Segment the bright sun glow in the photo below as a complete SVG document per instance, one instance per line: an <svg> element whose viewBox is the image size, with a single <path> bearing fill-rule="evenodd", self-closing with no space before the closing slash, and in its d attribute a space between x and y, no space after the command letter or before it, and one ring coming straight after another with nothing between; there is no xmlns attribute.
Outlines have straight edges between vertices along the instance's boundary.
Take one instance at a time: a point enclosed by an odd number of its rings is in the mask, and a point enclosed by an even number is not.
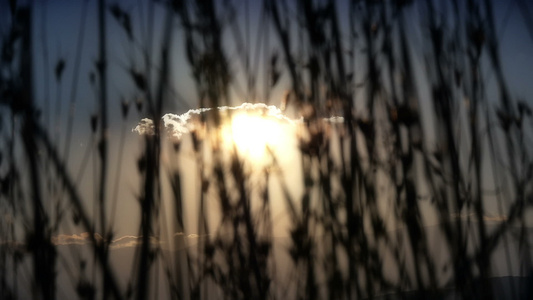
<svg viewBox="0 0 533 300"><path fill-rule="evenodd" d="M238 114L232 117L230 132L229 138L233 141L237 149L241 154L249 156L252 160L260 160L265 158L267 153L267 147L274 151L281 145L285 143L288 135L282 123L275 118L269 118L257 115L249 114Z"/></svg>

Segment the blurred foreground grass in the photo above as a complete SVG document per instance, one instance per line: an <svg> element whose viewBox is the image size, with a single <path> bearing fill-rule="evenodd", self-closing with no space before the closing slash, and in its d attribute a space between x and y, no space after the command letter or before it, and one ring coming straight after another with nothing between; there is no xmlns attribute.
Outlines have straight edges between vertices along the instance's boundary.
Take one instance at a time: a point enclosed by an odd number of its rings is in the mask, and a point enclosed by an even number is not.
<svg viewBox="0 0 533 300"><path fill-rule="evenodd" d="M109 298L346 299L427 299L455 297L462 299L529 299L532 295L531 206L533 202L532 118L531 99L521 99L510 87L504 68L496 21L501 3L490 1L273 1L138 1L136 5L83 1L84 9L94 5L96 57L82 54L86 13L79 23L81 34L74 38L76 55L51 62L48 53L36 53L35 10L49 3L26 5L12 1L3 3L0 78L0 192L0 295L1 299ZM281 112L298 122L294 138L296 155L291 163L282 157L291 150L266 149L267 163L255 164L235 147L221 147L228 139L220 130L232 116L214 109L185 120L189 132L180 139L169 137L159 123L166 109L191 106L174 86L176 77L194 83L197 107L212 108L260 101L278 106ZM96 113L87 113L87 151L71 160L76 89L84 85L94 92ZM122 119L125 125L133 104L138 117L154 121L153 132L138 139L140 153L136 160L122 164L127 128L115 137L111 120ZM135 236L117 236L121 208L118 196L125 188L139 211ZM61 91L62 74L71 67L73 81L67 110L59 92L54 96L35 88L36 84ZM531 4L515 0L525 31L533 33ZM118 101L109 90L125 77L132 85L120 95L136 95ZM116 38L125 40L128 63L117 58ZM120 176L135 176L137 186L120 186ZM276 231L279 205L285 215L283 233ZM174 55L181 55L188 68L174 69ZM89 74L80 74L79 63L93 60ZM66 126L57 130L51 123L66 113ZM123 74L120 79L108 75L118 65ZM36 61L44 62L43 79L36 69ZM136 166L136 174L124 174L127 165ZM88 83L77 80L78 75L89 78Z"/></svg>

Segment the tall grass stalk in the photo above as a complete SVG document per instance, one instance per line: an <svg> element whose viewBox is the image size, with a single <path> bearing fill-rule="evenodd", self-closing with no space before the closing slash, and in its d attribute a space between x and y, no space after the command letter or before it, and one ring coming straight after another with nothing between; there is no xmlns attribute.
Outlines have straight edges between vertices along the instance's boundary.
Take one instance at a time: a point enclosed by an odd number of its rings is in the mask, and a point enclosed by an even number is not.
<svg viewBox="0 0 533 300"><path fill-rule="evenodd" d="M70 293L81 298L260 299L329 299L436 298L495 299L503 295L494 286L506 280L511 297L526 299L533 294L523 282L532 278L530 216L533 201L532 112L530 99L520 100L506 71L495 1L342 1L264 0L260 3L232 1L137 1L136 6L99 0L96 5L96 74L89 74L89 84L96 92L98 112L90 117L91 141L78 166L72 161L75 115L69 108L63 144L48 117L62 108L61 75L65 67L73 65L72 82L68 103L72 109L82 85L86 47L85 17L91 18L83 11L73 61L61 57L55 68L55 81L37 76L33 47L33 5L25 6L10 0L10 12L5 12L8 28L1 28L0 92L0 195L0 285L0 298L56 299ZM277 104L294 122L296 153L292 163L302 169L282 165L288 152L265 148L266 165L254 164L236 145L228 146L221 128L231 121L233 110L213 110L197 115L192 131L179 140L170 138L159 120L168 108L189 106L172 97L181 93L173 84L185 77L193 81L197 107L213 108L249 102ZM130 104L135 101L138 117L154 120L154 134L142 137L137 161L122 161L121 155L131 138L113 139L113 118L122 116L124 130ZM116 253L130 253L118 247L119 205L118 196L138 201L138 233L132 240L135 254L114 259ZM121 35L131 48L123 79L114 78L115 37ZM526 1L516 1L526 30L531 37L531 8ZM85 175L92 172L93 214L86 209L91 194L82 193ZM131 196L123 191L125 177L140 182ZM60 238L70 234L81 241L79 245L61 245ZM116 173L108 153L116 144L119 154ZM122 95L136 95L137 99L113 100L117 81ZM116 266L128 258L131 275ZM50 73L47 51L42 56L44 71ZM285 220L273 214L283 204ZM44 83L45 90L37 94L35 82ZM136 174L125 174L131 164L137 166ZM53 86L58 91L55 99L48 99ZM504 253L504 271L500 270L500 253ZM174 68L175 57L180 55L180 69ZM503 274L520 278L495 278ZM92 169L87 161L95 156ZM109 15L117 22L107 24Z"/></svg>

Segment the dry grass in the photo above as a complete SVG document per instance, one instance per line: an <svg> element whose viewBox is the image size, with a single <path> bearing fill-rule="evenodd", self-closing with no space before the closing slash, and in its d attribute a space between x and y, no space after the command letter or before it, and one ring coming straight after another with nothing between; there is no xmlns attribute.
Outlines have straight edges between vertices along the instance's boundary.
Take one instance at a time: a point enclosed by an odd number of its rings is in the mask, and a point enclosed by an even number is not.
<svg viewBox="0 0 533 300"><path fill-rule="evenodd" d="M80 165L82 175L92 154L95 202L92 213L84 205L88 196L80 193L77 177L70 175L69 158L73 117L69 115L63 148L49 126L50 111L44 109L45 118L37 117L42 99L34 99L31 10L22 6L14 6L2 39L0 118L0 211L4 217L0 224L0 298L9 300L24 297L21 291L31 290L32 298L59 299L66 284L81 298L125 298L330 299L403 298L444 298L452 287L461 299L491 299L501 295L490 286L495 274L495 256L504 253L506 273L518 273L512 262L518 260L521 276L531 279L532 267L528 217L533 202L532 111L528 101L516 99L503 69L493 1L438 1L262 1L258 7L248 1L243 9L239 1L149 1L139 17L140 31L127 8L98 1L98 58L89 79L99 98L99 112L91 117L91 146ZM158 123L153 135L142 138L143 150L136 164L141 183L135 192L139 209L138 244L125 288L109 255L116 230L114 220L117 199L106 196L111 188L116 196L119 179L111 175L109 123L111 101L106 91L113 81L107 74L111 60L106 43L112 28L119 28L132 48L142 50L139 61L134 54L123 76L131 78L134 92L144 100L136 105L137 113L159 121L165 108L174 105L171 64L175 38L182 43L200 108L230 105L234 96L279 103L302 118L298 145L302 182L295 182L280 170L278 153L269 152L271 164L257 171L261 185L251 179L248 163L237 150L220 147L222 137L217 130L227 119L216 112L199 115L207 134L199 127L189 135L196 171L165 165L161 156L169 151ZM192 232L185 213L190 202L198 203L196 233L200 238L195 246L171 252L156 243L168 234ZM51 241L66 228L88 233L90 247L70 248L66 255ZM272 195L281 195L290 222L285 244L275 237ZM185 177L194 176L198 186L195 200L184 192ZM518 1L526 29L531 30L531 14L526 1ZM55 66L55 85L60 86L62 71L71 62L60 59ZM153 37L155 16L162 17L160 44ZM126 121L131 101L121 101L120 118ZM512 288L511 298L527 297L520 288ZM327 123L323 117L342 116L343 123ZM183 233L174 240L178 248L188 243ZM71 90L77 89L79 67L75 67ZM289 88L283 101L276 99L283 84ZM186 142L175 142L173 150L180 155ZM493 73L495 86L489 88L485 72ZM301 193L295 197L290 186L301 185ZM165 199L174 206L171 214L164 210ZM62 273L67 273L71 282L59 282ZM279 182L279 193L271 191L273 181ZM495 90L497 102L491 102L488 92ZM209 217L215 210L220 217L219 223ZM85 58L76 51L75 65ZM83 38L81 34L76 48L81 50ZM289 282L282 279L284 273L291 275ZM115 174L121 175L121 160Z"/></svg>

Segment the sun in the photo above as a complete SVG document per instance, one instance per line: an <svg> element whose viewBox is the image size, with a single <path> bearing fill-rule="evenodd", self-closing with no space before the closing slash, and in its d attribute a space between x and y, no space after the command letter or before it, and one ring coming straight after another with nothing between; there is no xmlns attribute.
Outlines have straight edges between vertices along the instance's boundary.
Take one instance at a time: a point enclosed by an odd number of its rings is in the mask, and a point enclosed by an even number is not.
<svg viewBox="0 0 533 300"><path fill-rule="evenodd" d="M265 160L268 156L268 150L275 151L279 149L285 144L288 137L288 132L285 124L276 118L257 114L245 113L240 113L232 116L229 127L226 132L225 139L230 141L235 146L239 153L255 161Z"/></svg>

